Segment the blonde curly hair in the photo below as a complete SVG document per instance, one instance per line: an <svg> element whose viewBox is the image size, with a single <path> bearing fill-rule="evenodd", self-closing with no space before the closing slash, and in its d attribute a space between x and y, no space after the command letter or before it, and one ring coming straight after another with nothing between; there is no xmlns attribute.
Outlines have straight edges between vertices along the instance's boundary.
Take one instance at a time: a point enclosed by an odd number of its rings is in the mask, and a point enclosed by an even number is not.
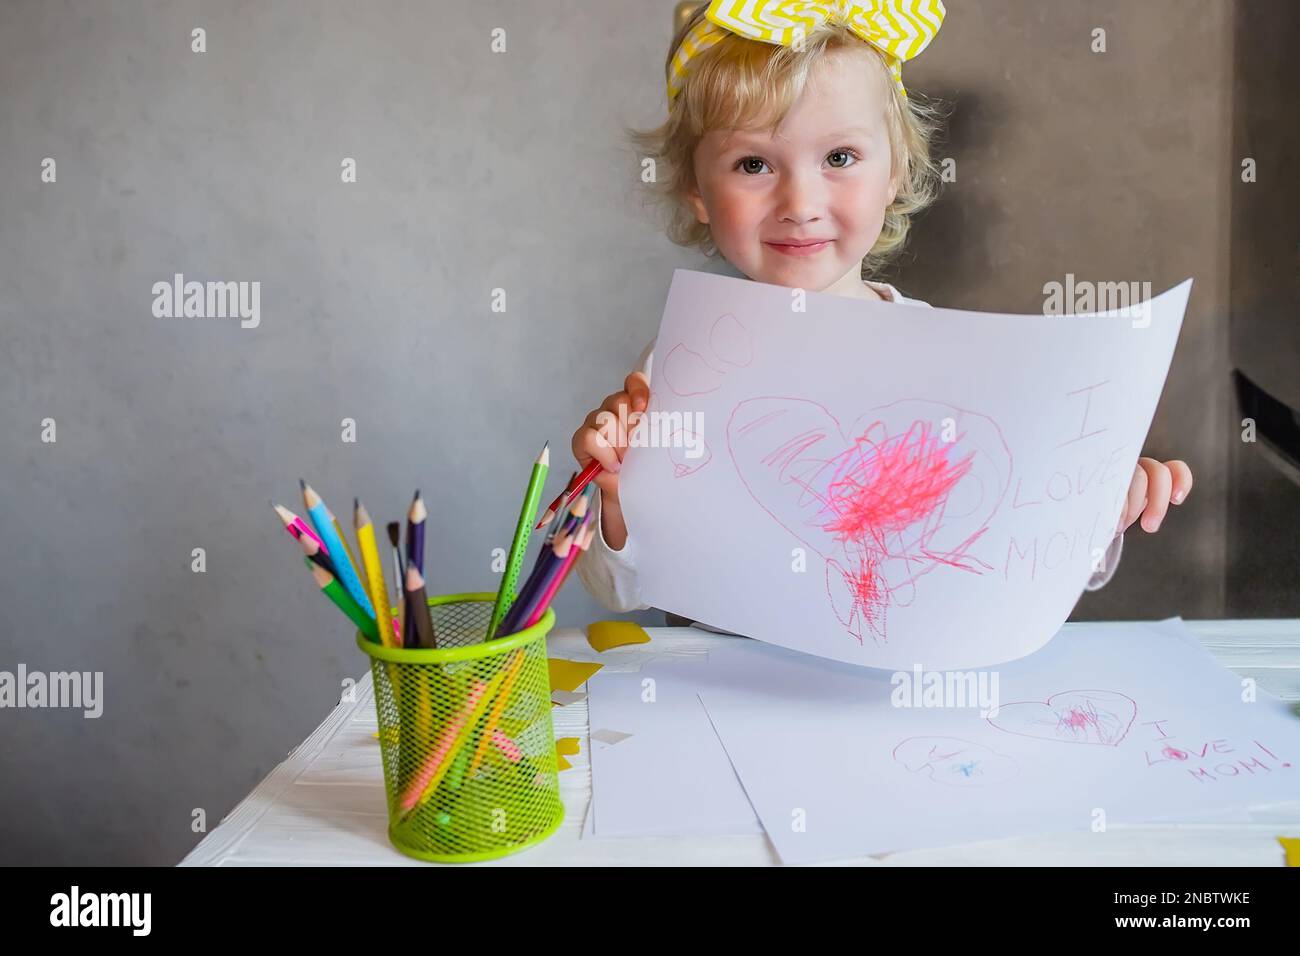
<svg viewBox="0 0 1300 956"><path fill-rule="evenodd" d="M656 174L649 196L667 212L664 228L671 242L696 248L711 258L719 254L708 224L699 222L687 196L696 185L693 161L696 146L707 133L716 129L761 129L773 134L804 89L813 65L829 52L843 49L872 51L888 88L886 120L891 147L891 178L897 176L899 185L895 200L886 208L881 233L863 260L864 275L873 274L893 260L906 244L912 217L932 204L939 195L940 169L930 156L931 144L946 118L940 102L902 94L889 75L884 55L855 35L845 24L831 19L809 32L801 50L729 34L693 58L684 86L674 99L667 121L653 130L624 130L642 157L654 159ZM707 3L678 27L666 59L664 76L682 39L704 15Z"/></svg>

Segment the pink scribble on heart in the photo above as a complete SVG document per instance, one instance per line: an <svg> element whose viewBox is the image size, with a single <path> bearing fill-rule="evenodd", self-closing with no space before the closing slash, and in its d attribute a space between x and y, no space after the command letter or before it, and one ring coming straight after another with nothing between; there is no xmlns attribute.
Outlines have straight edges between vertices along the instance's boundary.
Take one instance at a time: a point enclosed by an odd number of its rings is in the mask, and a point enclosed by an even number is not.
<svg viewBox="0 0 1300 956"><path fill-rule="evenodd" d="M857 436L853 447L831 461L835 469L827 490L825 529L845 539L856 538L869 534L881 541L888 534L902 530L932 513L970 468L971 453L957 461L950 460L952 451L932 436L932 425L916 421L904 435L883 436L878 445L869 433Z"/></svg>
<svg viewBox="0 0 1300 956"><path fill-rule="evenodd" d="M1019 701L1001 705L997 715L985 718L994 728L1018 735L1071 743L1116 746L1125 738L1136 716L1137 706L1135 701L1120 692L1093 690L1072 690L1055 694L1043 701Z"/></svg>
<svg viewBox="0 0 1300 956"><path fill-rule="evenodd" d="M758 504L779 523L824 558L828 597L838 619L860 643L865 633L884 642L888 607L911 605L918 578L939 567L978 575L992 567L972 552L1008 490L1012 456L992 419L938 402L908 399L880 406L860 416L846 434L826 408L812 401L785 397L759 397L737 404L727 426L728 449L742 482Z"/></svg>

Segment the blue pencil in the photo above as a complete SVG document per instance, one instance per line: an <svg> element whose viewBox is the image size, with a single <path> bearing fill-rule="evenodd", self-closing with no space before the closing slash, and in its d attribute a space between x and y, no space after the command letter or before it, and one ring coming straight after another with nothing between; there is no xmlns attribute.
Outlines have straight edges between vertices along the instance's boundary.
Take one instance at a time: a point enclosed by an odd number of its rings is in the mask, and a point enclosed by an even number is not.
<svg viewBox="0 0 1300 956"><path fill-rule="evenodd" d="M331 515L320 497L304 480L300 479L304 503L314 526L334 561L339 579L347 591L371 618L375 618L375 610L348 555L348 551L338 533Z"/></svg>

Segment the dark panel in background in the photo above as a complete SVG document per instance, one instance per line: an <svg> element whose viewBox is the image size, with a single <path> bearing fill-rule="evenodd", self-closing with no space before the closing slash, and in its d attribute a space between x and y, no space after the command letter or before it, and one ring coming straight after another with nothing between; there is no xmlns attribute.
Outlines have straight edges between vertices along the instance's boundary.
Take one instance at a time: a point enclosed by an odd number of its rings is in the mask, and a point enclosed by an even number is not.
<svg viewBox="0 0 1300 956"><path fill-rule="evenodd" d="M1225 613L1229 617L1300 616L1300 184L1296 177L1300 160L1300 126L1296 120L1296 97L1300 90L1300 3L1240 2L1235 10L1234 161L1237 168L1231 206L1230 333L1234 410L1231 426ZM1241 182L1241 162L1248 157L1256 162L1256 183ZM1243 419L1254 420L1255 442L1241 441Z"/></svg>

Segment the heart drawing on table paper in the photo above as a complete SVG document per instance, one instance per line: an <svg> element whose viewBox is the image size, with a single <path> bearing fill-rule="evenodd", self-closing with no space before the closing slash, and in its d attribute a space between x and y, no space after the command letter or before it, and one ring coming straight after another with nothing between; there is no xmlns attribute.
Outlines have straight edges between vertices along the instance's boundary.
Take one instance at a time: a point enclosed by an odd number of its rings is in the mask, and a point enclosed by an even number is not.
<svg viewBox="0 0 1300 956"><path fill-rule="evenodd" d="M981 575L993 567L974 552L1008 491L1013 457L993 419L937 401L906 399L876 407L859 416L847 430L819 403L804 399L772 396L747 399L734 407L726 429L727 447L740 479L757 504L789 532L824 559L827 594L838 620L861 644L865 635L882 644L887 638L887 609L912 604L920 578L938 568Z"/></svg>
<svg viewBox="0 0 1300 956"><path fill-rule="evenodd" d="M1126 736L1136 716L1137 706L1134 700L1119 692L1099 690L1070 690L1055 694L1043 701L1019 701L1000 705L998 715L984 718L995 728L1018 735L1072 743L1117 746Z"/></svg>

